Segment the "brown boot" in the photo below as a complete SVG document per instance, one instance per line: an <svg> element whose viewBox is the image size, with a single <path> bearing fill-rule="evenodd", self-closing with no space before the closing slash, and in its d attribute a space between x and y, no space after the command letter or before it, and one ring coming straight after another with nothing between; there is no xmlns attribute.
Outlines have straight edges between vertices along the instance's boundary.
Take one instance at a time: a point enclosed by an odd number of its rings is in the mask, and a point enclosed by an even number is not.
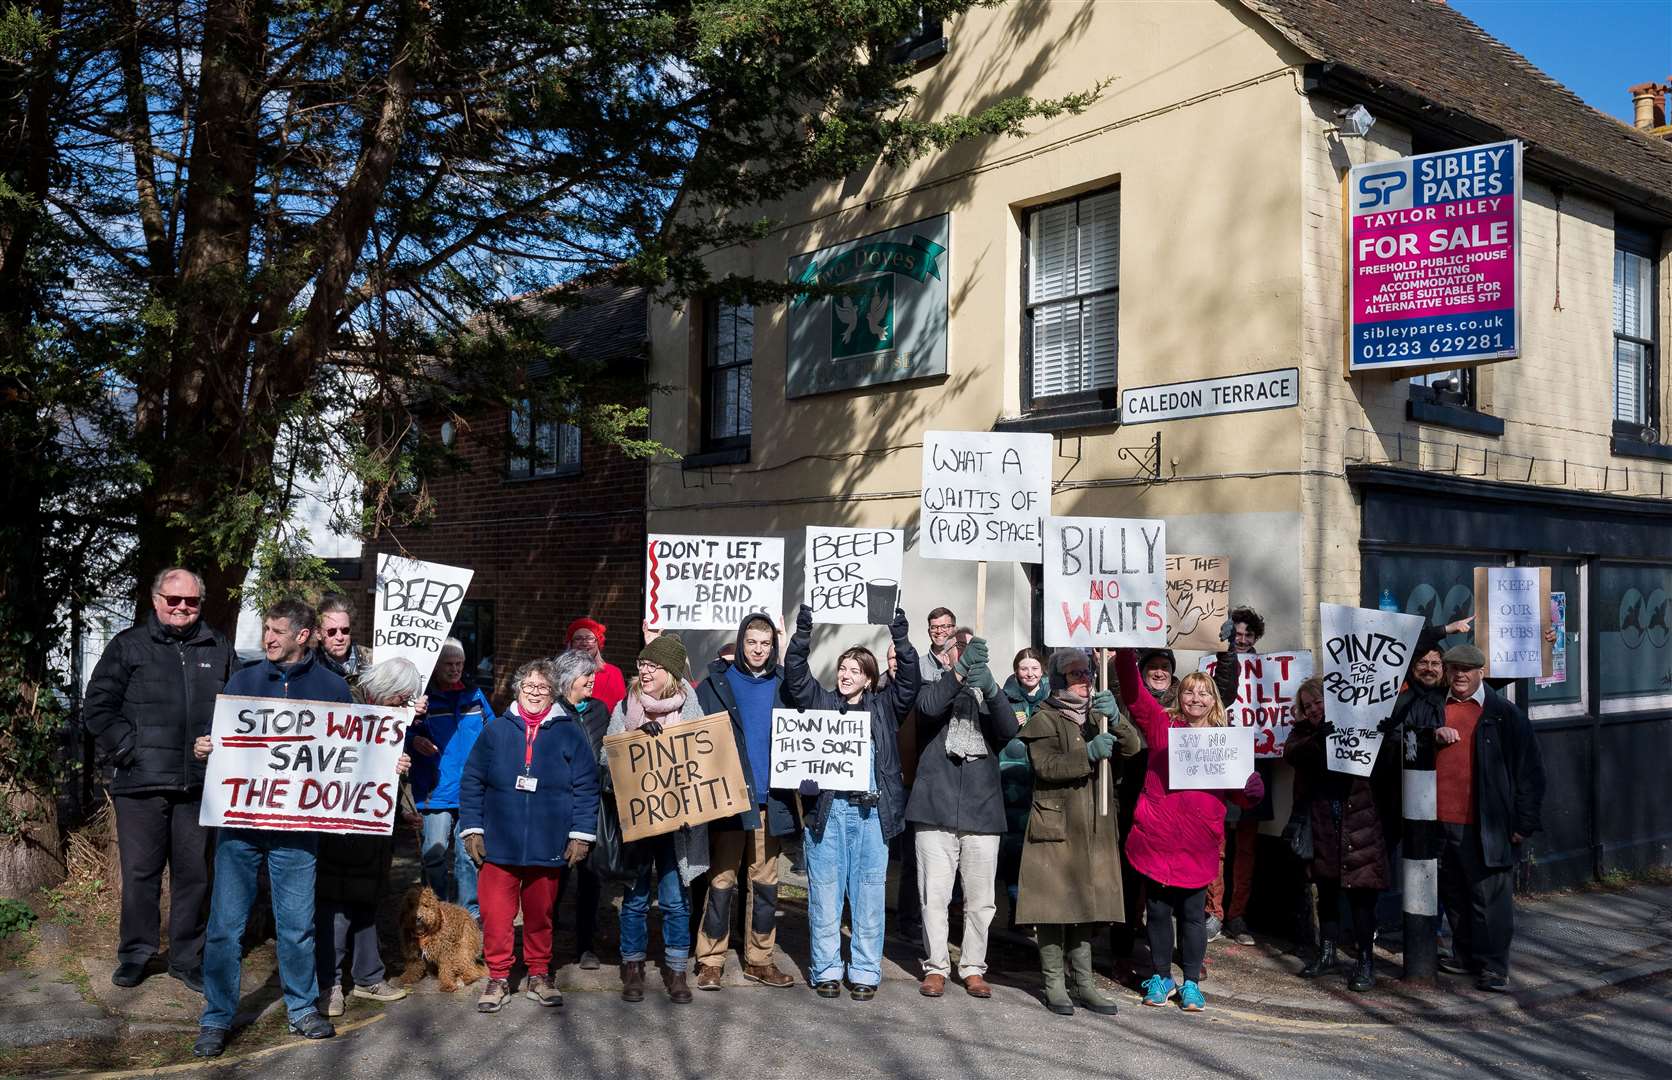
<svg viewBox="0 0 1672 1080"><path fill-rule="evenodd" d="M693 996L687 982L687 976L685 971L673 971L664 965L661 969L664 985L671 1002L675 1004L686 1004L691 1003Z"/></svg>
<svg viewBox="0 0 1672 1080"><path fill-rule="evenodd" d="M645 965L643 961L622 962L620 969L622 984L621 997L625 1002L641 1002L644 997L644 969Z"/></svg>
<svg viewBox="0 0 1672 1080"><path fill-rule="evenodd" d="M747 980L775 988L787 988L793 985L795 981L794 977L784 972L773 963L759 964L745 964L743 968L743 976Z"/></svg>
<svg viewBox="0 0 1672 1080"><path fill-rule="evenodd" d="M699 964L695 981L697 990L718 991L722 989L723 983L723 970L721 966Z"/></svg>

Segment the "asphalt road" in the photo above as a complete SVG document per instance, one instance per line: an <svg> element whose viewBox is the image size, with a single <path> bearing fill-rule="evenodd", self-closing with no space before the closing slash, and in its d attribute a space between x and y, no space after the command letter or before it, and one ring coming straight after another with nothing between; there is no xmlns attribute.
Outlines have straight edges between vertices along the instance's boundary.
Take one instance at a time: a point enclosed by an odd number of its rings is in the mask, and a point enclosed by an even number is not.
<svg viewBox="0 0 1672 1080"><path fill-rule="evenodd" d="M474 1014L472 997L426 993L389 1007L382 1018L328 1042L290 1047L205 1071L218 1077L282 1073L296 1080L351 1080L363 1077L441 1078L668 1077L1003 1077L1114 1076L1146 1078L1225 1076L1303 1080L1307 1078L1473 1076L1616 1078L1672 1077L1672 983L1665 982L1479 1026L1439 1022L1421 1027L1293 1021L1221 1008L1197 1015L1124 1003L1119 1017L1052 1017L1022 990L1000 986L990 1002L971 1001L952 987L942 1001L921 1000L911 982L889 981L872 1003L819 999L804 986L778 991L755 987L700 994L691 1006L676 1007L654 996L636 1007L605 993L571 993L561 1009L547 1010L517 996L496 1016ZM371 1015L352 1008L347 1021Z"/></svg>

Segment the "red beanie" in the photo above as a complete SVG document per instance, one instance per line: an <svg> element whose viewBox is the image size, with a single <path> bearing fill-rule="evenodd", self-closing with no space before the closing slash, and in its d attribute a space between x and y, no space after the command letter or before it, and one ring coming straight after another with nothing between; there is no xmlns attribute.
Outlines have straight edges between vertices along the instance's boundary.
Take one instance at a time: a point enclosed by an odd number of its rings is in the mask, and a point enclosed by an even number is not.
<svg viewBox="0 0 1672 1080"><path fill-rule="evenodd" d="M578 630L590 630L597 639L600 651L605 647L606 629L605 625L590 618L582 616L570 623L566 631L565 644L569 644Z"/></svg>

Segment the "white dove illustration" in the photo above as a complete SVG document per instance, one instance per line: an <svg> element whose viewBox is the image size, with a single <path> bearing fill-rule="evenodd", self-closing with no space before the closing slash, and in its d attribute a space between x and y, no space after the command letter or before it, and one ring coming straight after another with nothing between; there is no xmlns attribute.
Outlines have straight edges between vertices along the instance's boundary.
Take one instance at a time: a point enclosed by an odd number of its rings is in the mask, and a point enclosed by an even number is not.
<svg viewBox="0 0 1672 1080"><path fill-rule="evenodd" d="M889 300L884 294L883 290L879 288L872 296L867 315L867 325L874 337L880 344L886 342L889 334L889 329L884 321L889 307Z"/></svg>
<svg viewBox="0 0 1672 1080"><path fill-rule="evenodd" d="M849 344L858 324L859 314L857 306L849 296L843 296L836 302L835 313L837 319L845 329L841 337L842 344Z"/></svg>

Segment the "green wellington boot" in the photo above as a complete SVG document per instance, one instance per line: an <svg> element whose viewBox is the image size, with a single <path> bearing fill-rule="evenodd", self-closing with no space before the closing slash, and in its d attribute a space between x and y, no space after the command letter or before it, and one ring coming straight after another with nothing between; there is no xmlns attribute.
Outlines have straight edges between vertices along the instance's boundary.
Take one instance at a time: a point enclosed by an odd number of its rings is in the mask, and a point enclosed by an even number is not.
<svg viewBox="0 0 1672 1080"><path fill-rule="evenodd" d="M1073 1016L1074 1006L1066 987L1064 965L1064 927L1060 925L1043 924L1038 927L1038 946L1045 993L1046 1007L1056 1015Z"/></svg>
<svg viewBox="0 0 1672 1080"><path fill-rule="evenodd" d="M1072 969L1074 1002L1095 1014L1113 1016L1118 1012L1118 1005L1098 987L1093 969L1092 958L1092 939L1095 929L1093 924L1080 924L1067 928L1068 954Z"/></svg>

